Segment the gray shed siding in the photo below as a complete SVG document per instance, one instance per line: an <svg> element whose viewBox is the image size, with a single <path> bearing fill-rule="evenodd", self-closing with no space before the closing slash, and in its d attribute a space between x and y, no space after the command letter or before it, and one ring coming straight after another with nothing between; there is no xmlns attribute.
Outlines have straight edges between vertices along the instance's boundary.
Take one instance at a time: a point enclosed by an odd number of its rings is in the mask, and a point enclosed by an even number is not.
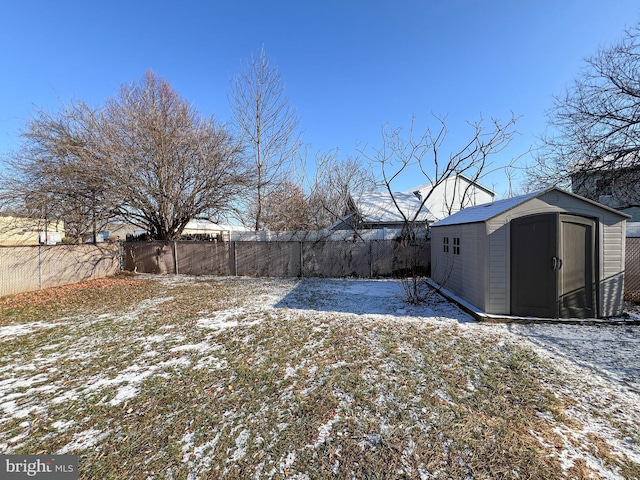
<svg viewBox="0 0 640 480"><path fill-rule="evenodd" d="M552 191L538 198L534 198L494 218L487 222L487 234L490 239L490 252L488 269L491 273L489 289L485 312L495 314L510 314L510 258L509 231L510 221L523 216L547 213L566 213L599 219L599 275L600 279L599 294L599 316L610 316L620 314L622 309L624 257L625 220L611 212L594 206L571 196Z"/></svg>
<svg viewBox="0 0 640 480"><path fill-rule="evenodd" d="M432 270L434 280L452 292L488 314L507 315L511 314L510 269L510 223L513 219L525 216L547 213L565 213L598 219L598 273L600 282L598 290L598 315L602 317L621 314L623 303L623 279L625 250L625 218L613 212L558 190L551 190L484 221L432 227L432 238L438 237L441 246L441 238L447 234L451 237L454 232L467 242L476 241L475 260L460 254L460 261L453 264L453 270L450 275L451 282L447 283L440 270ZM466 276L468 281L459 279Z"/></svg>
<svg viewBox="0 0 640 480"><path fill-rule="evenodd" d="M434 229L432 235L432 278L438 283L457 295L464 296L466 300L475 306L480 308L484 307L485 262L486 255L485 248L485 234L484 223L457 225ZM444 253L443 242L444 236L449 239L449 251ZM459 254L454 254L454 238L459 238Z"/></svg>
<svg viewBox="0 0 640 480"><path fill-rule="evenodd" d="M624 291L625 245L625 230L626 222L613 221L609 223L603 223L600 235L600 241L601 249L600 264L599 309L601 316L610 316L619 315L622 311ZM622 241L618 240L622 237Z"/></svg>
<svg viewBox="0 0 640 480"><path fill-rule="evenodd" d="M502 313L510 311L510 295L509 278L507 269L510 264L509 231L509 225L499 221L486 223L486 231L488 247L487 268L487 283L485 307L484 311L488 313Z"/></svg>

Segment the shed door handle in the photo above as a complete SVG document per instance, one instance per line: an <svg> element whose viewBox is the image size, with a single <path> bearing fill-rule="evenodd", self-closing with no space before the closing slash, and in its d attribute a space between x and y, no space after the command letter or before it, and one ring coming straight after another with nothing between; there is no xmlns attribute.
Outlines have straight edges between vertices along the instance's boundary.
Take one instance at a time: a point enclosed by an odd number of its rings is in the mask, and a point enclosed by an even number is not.
<svg viewBox="0 0 640 480"><path fill-rule="evenodd" d="M552 269L555 270L560 270L562 266L563 263L561 259L555 256L553 257L552 258Z"/></svg>

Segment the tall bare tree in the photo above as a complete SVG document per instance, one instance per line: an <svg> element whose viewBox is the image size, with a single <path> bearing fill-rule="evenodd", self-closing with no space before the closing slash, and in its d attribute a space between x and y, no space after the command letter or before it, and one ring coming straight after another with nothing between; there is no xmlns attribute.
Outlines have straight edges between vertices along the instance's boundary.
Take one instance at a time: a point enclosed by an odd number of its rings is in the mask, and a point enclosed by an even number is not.
<svg viewBox="0 0 640 480"><path fill-rule="evenodd" d="M132 223L149 228L154 238L171 240L179 236L189 221L195 219L218 220L232 209L234 199L241 194L247 183L247 173L240 158L241 148L225 129L216 125L213 118L206 119L200 116L193 107L179 96L166 81L149 72L142 84L124 85L116 98L107 102L104 111L104 133L102 146L108 159L107 164L112 185L119 197L118 213Z"/></svg>
<svg viewBox="0 0 640 480"><path fill-rule="evenodd" d="M22 147L7 161L0 194L12 211L18 215L34 217L50 222L64 220L67 239L81 241L92 235L96 240L96 234L112 217L110 194L104 179L100 178L95 169L95 139L98 129L96 111L83 102L77 102L63 108L56 116L39 109L35 118L29 121L22 135Z"/></svg>
<svg viewBox="0 0 640 480"><path fill-rule="evenodd" d="M239 145L224 128L216 125L213 118L202 118L191 105L179 97L166 80L157 78L150 70L141 82L123 85L118 95L108 101L100 109L93 109L82 102L76 102L56 116L41 113L29 124L24 136L24 146L12 161L13 173L8 194L12 193L30 210L46 208L65 218L71 209L85 205L90 218L84 215L84 222L95 225L95 217L116 218L149 231L154 238L168 241L177 238L191 219L217 220L231 209L234 201L247 185L247 172L241 160Z"/></svg>
<svg viewBox="0 0 640 480"><path fill-rule="evenodd" d="M277 190L282 182L288 177L300 145L297 134L298 120L297 114L290 105L278 70L270 62L263 47L256 56L252 55L250 61L244 65L241 71L232 82L229 100L236 130L246 147L253 169L252 224L256 231L264 228L263 217L264 202L270 191Z"/></svg>
<svg viewBox="0 0 640 480"><path fill-rule="evenodd" d="M553 185L570 186L571 179L586 179L593 173L605 175L611 181L619 174L626 179L626 186L620 185L619 191L637 192L630 199L632 206L640 206L640 198L635 187L640 178L640 174L628 175L629 171L637 170L640 166L640 58L640 26L625 31L622 39L611 46L601 49L594 55L586 59L586 65L563 95L554 98L554 106L548 113L548 133L543 136L542 143L534 162L528 170L529 182L535 187Z"/></svg>
<svg viewBox="0 0 640 480"><path fill-rule="evenodd" d="M417 218L421 216L425 205L436 188L448 179L463 174L473 182L479 181L491 168L490 157L500 152L507 147L515 133L513 127L517 119L513 115L505 123L492 118L489 129L482 118L474 123L468 123L472 130L467 141L456 149L446 152L442 152L448 132L444 117L435 117L438 128L432 131L428 126L421 134L415 132L415 118L411 123L408 133L405 137L401 128L390 130L384 125L381 132L382 145L371 154L363 153L370 162L379 166L383 187L393 200L395 206L403 219L403 236L409 239L414 232ZM421 205L407 214L393 197L398 178L411 171L415 178L420 178L430 187L422 190Z"/></svg>

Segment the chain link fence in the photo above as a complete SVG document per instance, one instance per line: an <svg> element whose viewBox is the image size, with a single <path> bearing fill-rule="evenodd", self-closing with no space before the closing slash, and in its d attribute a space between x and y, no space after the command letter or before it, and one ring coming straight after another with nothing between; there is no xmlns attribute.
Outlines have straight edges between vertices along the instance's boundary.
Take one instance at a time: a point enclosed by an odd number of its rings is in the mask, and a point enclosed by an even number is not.
<svg viewBox="0 0 640 480"><path fill-rule="evenodd" d="M0 296L65 285L104 277L116 274L121 270L121 249L119 244L105 244L96 245L88 244L83 245L29 246L0 247Z"/></svg>
<svg viewBox="0 0 640 480"><path fill-rule="evenodd" d="M626 238L625 263L624 294L625 301L640 302L640 238Z"/></svg>
<svg viewBox="0 0 640 480"><path fill-rule="evenodd" d="M356 277L365 278L388 277L416 269L422 276L428 273L430 262L430 247L428 241L420 241L404 246L393 240L370 240L366 241L254 241L208 242L127 242L124 248L124 265L126 270L144 273L176 273L194 275L223 275L281 277Z"/></svg>

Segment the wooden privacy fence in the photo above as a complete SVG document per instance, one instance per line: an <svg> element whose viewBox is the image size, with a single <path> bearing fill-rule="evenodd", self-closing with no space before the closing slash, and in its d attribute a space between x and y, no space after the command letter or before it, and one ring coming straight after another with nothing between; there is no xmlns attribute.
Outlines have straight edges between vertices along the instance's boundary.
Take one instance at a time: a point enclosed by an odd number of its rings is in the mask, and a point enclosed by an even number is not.
<svg viewBox="0 0 640 480"><path fill-rule="evenodd" d="M91 245L86 245L26 246L0 247L0 296L65 285L108 276L118 273L121 268L121 257L120 244L105 244Z"/></svg>
<svg viewBox="0 0 640 480"><path fill-rule="evenodd" d="M416 267L422 275L427 274L430 263L430 246L428 240L404 247L394 240L372 240L368 241L297 241L181 242L126 242L124 250L124 264L126 270L148 273L176 273L192 275L211 275L289 277L364 277L368 278L392 276Z"/></svg>

